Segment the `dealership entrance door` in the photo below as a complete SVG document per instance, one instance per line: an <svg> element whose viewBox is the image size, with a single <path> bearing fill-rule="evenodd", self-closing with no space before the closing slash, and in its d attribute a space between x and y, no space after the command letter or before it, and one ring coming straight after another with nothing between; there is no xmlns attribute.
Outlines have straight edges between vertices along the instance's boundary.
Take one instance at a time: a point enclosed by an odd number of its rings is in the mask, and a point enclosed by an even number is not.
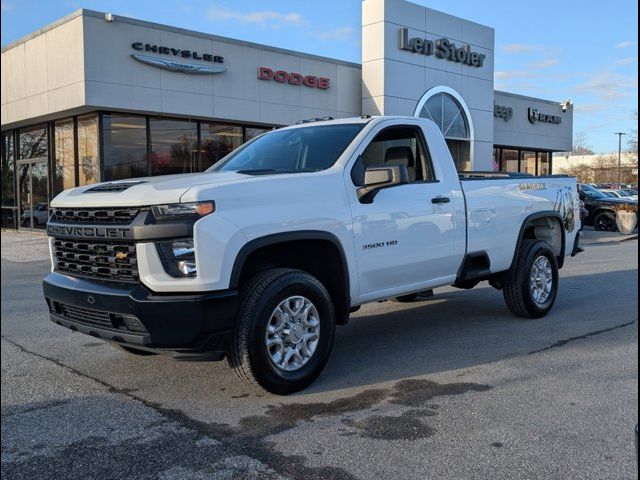
<svg viewBox="0 0 640 480"><path fill-rule="evenodd" d="M20 228L27 229L45 229L48 218L48 170L46 157L18 160L17 165L19 204L19 222Z"/></svg>

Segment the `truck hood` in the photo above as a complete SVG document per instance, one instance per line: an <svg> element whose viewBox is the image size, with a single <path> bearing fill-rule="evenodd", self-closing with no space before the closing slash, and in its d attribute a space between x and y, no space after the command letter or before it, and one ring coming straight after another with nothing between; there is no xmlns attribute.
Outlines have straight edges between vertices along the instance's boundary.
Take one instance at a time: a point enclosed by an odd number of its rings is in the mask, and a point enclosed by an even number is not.
<svg viewBox="0 0 640 480"><path fill-rule="evenodd" d="M143 206L173 203L179 203L182 196L193 186L204 185L225 184L250 180L251 176L234 172L216 172L204 173L182 174L139 178L88 185L64 191L54 198L51 203L51 207L84 207Z"/></svg>

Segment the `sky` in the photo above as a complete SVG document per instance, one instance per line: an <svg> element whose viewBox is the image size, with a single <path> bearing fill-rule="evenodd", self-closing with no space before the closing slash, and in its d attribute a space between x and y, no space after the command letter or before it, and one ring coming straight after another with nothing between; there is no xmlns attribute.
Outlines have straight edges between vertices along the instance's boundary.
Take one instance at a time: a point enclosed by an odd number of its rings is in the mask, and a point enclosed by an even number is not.
<svg viewBox="0 0 640 480"><path fill-rule="evenodd" d="M495 89L560 101L570 98L574 104L574 133L583 133L587 142L597 153L617 151L617 138L613 132L637 130L637 122L632 116L638 109L638 4L631 0L539 0L531 1L479 0L413 0L419 4L495 28ZM185 0L172 2L144 0L1 0L1 41L2 47L80 8L86 8L135 18L359 63L361 58L361 0L325 0L321 1L295 0Z"/></svg>

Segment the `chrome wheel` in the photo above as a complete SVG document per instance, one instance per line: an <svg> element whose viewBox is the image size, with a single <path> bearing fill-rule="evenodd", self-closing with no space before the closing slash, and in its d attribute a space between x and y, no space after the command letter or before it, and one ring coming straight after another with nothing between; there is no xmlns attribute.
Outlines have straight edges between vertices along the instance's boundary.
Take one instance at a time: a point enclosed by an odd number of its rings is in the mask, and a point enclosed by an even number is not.
<svg viewBox="0 0 640 480"><path fill-rule="evenodd" d="M553 287L553 272L551 263L546 256L541 255L536 258L531 269L530 281L530 285L532 296L535 302L539 304L544 304L548 299Z"/></svg>
<svg viewBox="0 0 640 480"><path fill-rule="evenodd" d="M320 331L320 322L318 312L313 303L303 296L291 296L280 302L273 312L267 324L265 339L270 359L273 365L282 371L295 371L305 366L315 353L318 343Z"/></svg>

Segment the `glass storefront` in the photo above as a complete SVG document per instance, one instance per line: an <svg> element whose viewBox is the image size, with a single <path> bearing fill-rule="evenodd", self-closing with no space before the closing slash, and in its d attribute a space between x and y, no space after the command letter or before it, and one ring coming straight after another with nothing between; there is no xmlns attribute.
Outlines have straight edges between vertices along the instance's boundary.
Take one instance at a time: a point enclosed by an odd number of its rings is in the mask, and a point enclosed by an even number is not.
<svg viewBox="0 0 640 480"><path fill-rule="evenodd" d="M151 175L159 175L185 173L203 171L218 161L246 141L270 129L259 127L247 127L211 122L105 113L102 115L103 181L109 181Z"/></svg>
<svg viewBox="0 0 640 480"><path fill-rule="evenodd" d="M1 227L6 228L17 228L18 224L18 215L15 190L15 152L13 136L13 132L2 133L1 157Z"/></svg>
<svg viewBox="0 0 640 480"><path fill-rule="evenodd" d="M536 175L536 152L528 151L520 151L520 172L527 173L534 175Z"/></svg>
<svg viewBox="0 0 640 480"><path fill-rule="evenodd" d="M538 168L537 175L551 175L551 152L538 152Z"/></svg>
<svg viewBox="0 0 640 480"><path fill-rule="evenodd" d="M493 157L495 171L527 173L533 175L550 175L552 172L552 156L551 152L530 150L522 150L514 148L504 147L495 147Z"/></svg>
<svg viewBox="0 0 640 480"><path fill-rule="evenodd" d="M201 129L202 170L205 170L221 159L243 143L243 136L242 127L217 124L213 123L201 122Z"/></svg>
<svg viewBox="0 0 640 480"><path fill-rule="evenodd" d="M102 124L102 136L104 157L103 162L104 181L114 180L147 176L149 172L147 161L147 119L143 116L116 114L104 114Z"/></svg>
<svg viewBox="0 0 640 480"><path fill-rule="evenodd" d="M48 140L47 129L45 125L25 129L19 130L19 153L18 158L19 160L41 158L47 158L48 150Z"/></svg>
<svg viewBox="0 0 640 480"><path fill-rule="evenodd" d="M149 122L151 147L149 155L151 175L159 175L186 173L197 171L197 123L188 121L155 118L151 118Z"/></svg>
<svg viewBox="0 0 640 480"><path fill-rule="evenodd" d="M49 185L48 163L49 157L49 140L47 124L35 127L18 130L18 156L16 166L19 215L18 222L19 226L26 228L45 228L48 217Z"/></svg>
<svg viewBox="0 0 640 480"><path fill-rule="evenodd" d="M99 137L98 132L98 116L95 114L77 118L78 151L78 174L79 178L78 185L81 186L96 183L100 181Z"/></svg>
<svg viewBox="0 0 640 480"><path fill-rule="evenodd" d="M507 172L519 172L519 157L518 150L508 149L502 149L500 168L500 171Z"/></svg>
<svg viewBox="0 0 640 480"><path fill-rule="evenodd" d="M74 123L73 119L65 119L54 123L54 161L53 184L53 194L55 195L65 190L76 186L75 153L74 128Z"/></svg>
<svg viewBox="0 0 640 480"><path fill-rule="evenodd" d="M272 129L264 128L249 127L245 128L245 142L246 142L258 136L271 130Z"/></svg>

